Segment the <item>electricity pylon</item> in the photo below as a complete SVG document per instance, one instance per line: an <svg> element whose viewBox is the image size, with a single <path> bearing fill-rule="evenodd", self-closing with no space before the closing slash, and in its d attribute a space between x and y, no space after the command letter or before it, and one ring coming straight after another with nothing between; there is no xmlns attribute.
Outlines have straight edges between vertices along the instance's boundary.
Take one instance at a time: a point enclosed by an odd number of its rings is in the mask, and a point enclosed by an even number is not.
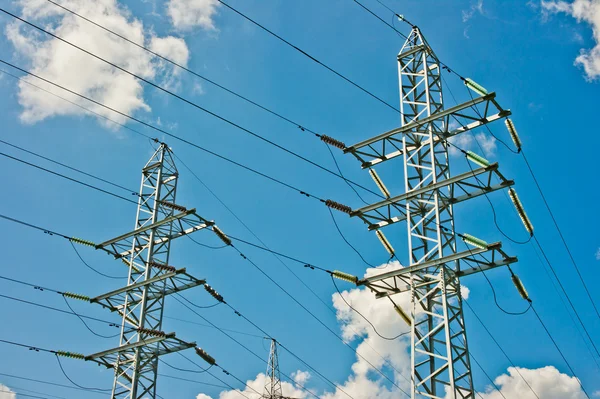
<svg viewBox="0 0 600 399"><path fill-rule="evenodd" d="M508 256L502 249L501 243L488 244L471 236L454 233L454 205L493 191L510 187L515 183L501 175L496 164L467 151L467 158L482 166L456 176L450 176L448 152L449 138L510 115L510 111L502 109L495 99L495 95L468 79L464 83L481 96L451 108L444 108L442 92L441 65L435 54L417 27L413 28L397 58L400 84L401 116L401 127L348 147L343 151L353 154L369 171L387 199L351 212L351 216L358 217L368 224L369 230L374 230L388 251L393 255L393 248L380 229L402 221L407 221L410 264L400 269L375 275L355 282L371 289L379 299L409 290L412 296L412 308L410 316L395 304L396 309L411 326L411 386L412 398L475 398L460 286L461 277L516 262L517 258ZM403 156L405 193L392 197L372 166ZM456 235L477 248L457 253ZM450 120L468 120L468 124L451 128ZM499 180L498 185L491 182L494 176ZM483 108L482 113L477 110L478 105Z"/></svg>
<svg viewBox="0 0 600 399"><path fill-rule="evenodd" d="M283 396L282 390L277 349L277 342L275 339L271 339L270 353L267 367L264 393L261 398L268 399L296 399L289 397Z"/></svg>
<svg viewBox="0 0 600 399"><path fill-rule="evenodd" d="M164 301L167 295L204 284L204 280L197 279L187 273L185 269L177 269L169 264L170 249L172 240L215 224L196 214L195 209L189 210L175 203L179 175L170 150L166 144L162 143L142 170L142 177L138 203L137 216L134 230L95 246L121 260L129 267L127 286L89 300L120 314L122 318L119 347L87 356L85 360L93 361L109 368L114 368L115 374L111 398L139 399L156 397L156 386L159 356L194 347L195 343L181 340L172 333L162 332Z"/></svg>

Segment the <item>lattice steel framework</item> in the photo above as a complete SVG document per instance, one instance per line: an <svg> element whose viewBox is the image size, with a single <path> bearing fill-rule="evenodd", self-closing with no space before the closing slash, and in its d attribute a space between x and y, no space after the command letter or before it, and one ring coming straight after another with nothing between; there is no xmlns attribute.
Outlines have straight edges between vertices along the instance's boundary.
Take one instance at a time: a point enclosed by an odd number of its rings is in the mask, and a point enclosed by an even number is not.
<svg viewBox="0 0 600 399"><path fill-rule="evenodd" d="M502 251L500 243L494 243L483 248L457 253L453 205L492 191L508 187L515 184L500 174L496 163L454 177L450 176L448 153L448 138L509 115L509 111L501 108L491 93L448 109L443 106L441 67L438 59L418 28L414 26L398 57L401 109L401 127L349 147L344 151L354 155L366 169L402 155L404 166L405 193L353 211L350 216L361 218L372 231L403 221L407 222L410 266L361 280L357 284L369 287L379 298L410 290L412 297L411 326L412 398L475 398L474 394L460 286L460 277L515 262L516 258L510 257ZM450 129L450 118L468 120L466 124ZM477 112L476 105L485 107L483 112ZM499 184L492 183L492 177L497 177ZM487 260L479 256L488 255Z"/></svg>
<svg viewBox="0 0 600 399"><path fill-rule="evenodd" d="M166 144L161 144L143 169L136 221L134 230L96 246L126 263L129 269L127 286L93 298L91 302L98 303L104 307L117 312L122 316L122 322L119 347L88 356L85 360L91 360L116 370L111 398L139 399L156 397L156 383L159 355L194 347L195 343L186 342L176 338L175 333L163 333L162 327L165 296L206 283L188 274L185 269L177 269L169 265L170 246L173 239L205 228L214 224L196 214L195 209L189 210L175 204L178 177L178 173L171 151Z"/></svg>
<svg viewBox="0 0 600 399"><path fill-rule="evenodd" d="M266 374L265 388L264 391L263 398L268 399L279 399L283 398L281 381L278 356L277 349L277 343L275 339L272 339L271 342L270 351Z"/></svg>

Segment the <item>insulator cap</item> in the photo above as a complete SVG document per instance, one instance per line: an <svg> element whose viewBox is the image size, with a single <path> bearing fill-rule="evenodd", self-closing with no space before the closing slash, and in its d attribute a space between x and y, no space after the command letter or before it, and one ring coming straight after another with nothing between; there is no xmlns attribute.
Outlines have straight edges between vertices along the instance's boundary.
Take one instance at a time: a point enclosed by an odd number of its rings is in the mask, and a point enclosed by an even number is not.
<svg viewBox="0 0 600 399"><path fill-rule="evenodd" d="M347 146L342 142L331 137L326 135L322 135L321 134L320 139L327 144L340 149L344 150Z"/></svg>
<svg viewBox="0 0 600 399"><path fill-rule="evenodd" d="M532 235L534 231L532 223L527 215L521 202L517 195L516 191L512 187L509 190L509 196L515 207L523 223L526 230Z"/></svg>
<svg viewBox="0 0 600 399"><path fill-rule="evenodd" d="M518 152L520 152L522 147L522 143L512 120L508 118L505 119L505 124L510 135L516 147Z"/></svg>
<svg viewBox="0 0 600 399"><path fill-rule="evenodd" d="M213 288L210 285L206 284L205 283L204 287L207 292L214 298L218 301L220 302L224 302L224 298Z"/></svg>
<svg viewBox="0 0 600 399"><path fill-rule="evenodd" d="M407 325L411 326L412 322L410 316L399 306L395 304L394 303L394 308L396 312L397 312Z"/></svg>
<svg viewBox="0 0 600 399"><path fill-rule="evenodd" d="M96 248L96 244L90 241L82 239L75 237L71 237L70 240L72 242Z"/></svg>
<svg viewBox="0 0 600 399"><path fill-rule="evenodd" d="M171 272L175 272L176 270L176 268L172 266L160 264L152 261L148 263L148 266L150 266L157 269Z"/></svg>
<svg viewBox="0 0 600 399"><path fill-rule="evenodd" d="M211 366L216 364L216 360L211 356L204 350L198 347L196 347L195 350L197 355L199 356L209 364L211 365Z"/></svg>
<svg viewBox="0 0 600 399"><path fill-rule="evenodd" d="M528 300L529 300L529 296L527 291L522 282L518 276L514 274L512 274L511 278L517 290L523 299Z"/></svg>
<svg viewBox="0 0 600 399"><path fill-rule="evenodd" d="M394 248L393 248L388 240L385 236L382 231L378 230L376 230L376 234L378 238L388 253L392 256L396 255L395 254Z"/></svg>
<svg viewBox="0 0 600 399"><path fill-rule="evenodd" d="M391 196L389 191L380 178L377 173L374 169L369 169L369 173L372 178L382 193L386 198L390 198L390 196Z"/></svg>
<svg viewBox="0 0 600 399"><path fill-rule="evenodd" d="M358 277L347 273L336 270L335 270L331 273L333 277L349 282L356 284L358 281Z"/></svg>
<svg viewBox="0 0 600 399"><path fill-rule="evenodd" d="M485 250L488 249L488 243L478 238L468 234L462 234L462 238L464 242L471 245Z"/></svg>
<svg viewBox="0 0 600 399"><path fill-rule="evenodd" d="M467 151L466 154L467 159L474 163L475 163L483 167L487 167L491 164L488 160L481 156L471 151Z"/></svg>
<svg viewBox="0 0 600 399"><path fill-rule="evenodd" d="M160 204L166 207L182 212L186 212L187 210L188 209L184 207L176 204L165 201L158 201Z"/></svg>
<svg viewBox="0 0 600 399"><path fill-rule="evenodd" d="M79 353L64 351L60 351L60 350L55 353L58 356L83 360L85 359L85 356L83 354Z"/></svg>
<svg viewBox="0 0 600 399"><path fill-rule="evenodd" d="M148 336L159 337L166 337L167 334L165 332L157 330L152 330L144 328L139 328L137 330L139 334L143 334Z"/></svg>
<svg viewBox="0 0 600 399"><path fill-rule="evenodd" d="M325 205L329 207L330 208L340 211L349 215L352 211L351 207L342 204L332 200L329 199L325 201Z"/></svg>
<svg viewBox="0 0 600 399"><path fill-rule="evenodd" d="M78 294L69 292L63 292L62 295L69 298L76 299L86 302L90 302L91 301L90 297L83 295Z"/></svg>
<svg viewBox="0 0 600 399"><path fill-rule="evenodd" d="M488 94L488 92L485 88L469 78L466 78L464 81L465 85L470 89L478 94L482 96L484 96Z"/></svg>
<svg viewBox="0 0 600 399"><path fill-rule="evenodd" d="M216 225L213 225L212 230L213 228L213 232L227 245L232 245L232 243L231 239L224 234Z"/></svg>

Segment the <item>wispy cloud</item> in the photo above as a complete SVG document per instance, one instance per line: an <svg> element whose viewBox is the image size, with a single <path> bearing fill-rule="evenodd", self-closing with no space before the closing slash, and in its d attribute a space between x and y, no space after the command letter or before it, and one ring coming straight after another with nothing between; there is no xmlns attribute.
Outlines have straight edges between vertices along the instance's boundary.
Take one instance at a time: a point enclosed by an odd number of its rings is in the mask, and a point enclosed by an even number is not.
<svg viewBox="0 0 600 399"><path fill-rule="evenodd" d="M483 1L484 0L475 0L477 1L472 1L470 7L468 8L470 9L462 10L462 21L465 23L471 20L476 14L482 15L484 14Z"/></svg>
<svg viewBox="0 0 600 399"><path fill-rule="evenodd" d="M600 79L600 1L596 0L576 0L571 3L564 1L542 1L541 5L543 15L547 21L549 14L564 13L573 17L579 22L585 22L591 25L592 29L595 46L590 49L581 49L579 54L575 59L575 65L583 68L586 78L591 81Z"/></svg>

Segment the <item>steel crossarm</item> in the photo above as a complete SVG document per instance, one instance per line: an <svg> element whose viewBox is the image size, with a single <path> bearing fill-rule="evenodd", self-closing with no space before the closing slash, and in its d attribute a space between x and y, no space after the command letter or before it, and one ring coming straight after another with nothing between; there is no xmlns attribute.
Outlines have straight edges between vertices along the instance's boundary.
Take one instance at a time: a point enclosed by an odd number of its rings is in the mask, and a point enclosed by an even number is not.
<svg viewBox="0 0 600 399"><path fill-rule="evenodd" d="M459 265L464 265L468 267L454 271L455 276L460 277L492 269L497 267L511 264L518 261L517 257L512 257L506 254L502 249L502 245L499 241L488 245L487 248L476 248L461 252L451 254L444 257L420 263L414 265L368 277L357 281L357 286L366 286L374 292L377 298L380 298L411 290L411 277L417 272L435 274L440 267L451 264L456 261L460 262Z"/></svg>
<svg viewBox="0 0 600 399"><path fill-rule="evenodd" d="M363 168L368 168L372 166L394 158L403 155L403 148L402 135L405 134L432 131L434 141L446 140L450 137L460 134L508 116L512 113L502 108L495 99L496 94L492 92L484 96L478 97L458 105L435 113L428 117L418 119L399 128L394 129L358 143L344 149L344 153L351 153L360 161ZM450 130L451 119L457 120L462 117L471 123ZM482 103L483 110L478 112L474 107ZM412 151L418 147L412 146L405 150ZM432 144L426 140L421 144ZM439 126L444 126L441 130Z"/></svg>
<svg viewBox="0 0 600 399"><path fill-rule="evenodd" d="M204 284L206 281L195 277L187 273L185 268L173 271L159 274L151 278L104 294L91 299L90 302L97 303L106 308L112 311L118 311L121 315L125 298L129 294L133 295L136 299L130 299L128 303L132 308L136 306L143 300L142 296L143 288L148 287L149 291L147 295L147 300L154 300Z"/></svg>
<svg viewBox="0 0 600 399"><path fill-rule="evenodd" d="M430 184L426 186L364 207L351 212L350 216L361 218L368 226L368 230L376 230L383 227L406 220L406 203L414 201L424 208L424 212L428 212L428 206L423 202L429 192L429 200L436 192L440 198L440 208L444 208L482 195L514 185L514 181L506 179L498 170L498 163L493 163L488 166L476 169ZM499 180L499 184L491 184L494 176Z"/></svg>
<svg viewBox="0 0 600 399"><path fill-rule="evenodd" d="M173 215L151 224L142 227L97 245L95 249L101 249L113 255L117 258L123 258L142 248L142 244L134 246L135 237L147 231L158 231L164 234L157 234L160 238L154 241L154 245L164 244L166 242L208 227L214 225L214 221L209 221L197 214L195 209L191 209Z"/></svg>
<svg viewBox="0 0 600 399"><path fill-rule="evenodd" d="M107 368L114 368L120 356L119 366L114 370L118 377L130 382L132 381L132 376L136 371L139 375L145 369L153 367L153 359L158 357L164 355L195 347L197 343L184 341L176 337L175 333L170 333L159 336L152 336L144 338L138 342L124 345L111 349L86 356L84 360L94 362ZM135 355L138 350L146 351L149 355L141 358L147 359L143 363L135 364ZM130 387L126 384L119 384L115 392L117 395L126 393ZM153 381L141 379L139 384L145 387L149 387L153 386Z"/></svg>

